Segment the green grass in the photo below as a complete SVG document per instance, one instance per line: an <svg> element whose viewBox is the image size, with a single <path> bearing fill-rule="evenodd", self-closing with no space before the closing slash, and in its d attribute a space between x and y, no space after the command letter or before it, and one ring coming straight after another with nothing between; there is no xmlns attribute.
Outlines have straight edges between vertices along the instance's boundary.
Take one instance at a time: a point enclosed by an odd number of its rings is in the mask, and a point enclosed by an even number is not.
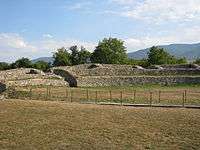
<svg viewBox="0 0 200 150"><path fill-rule="evenodd" d="M107 149L166 149L173 150L184 149L182 150L196 149L200 149L200 110L196 109L176 109L154 108L139 108L127 107L109 106L87 105L72 103L51 102L37 101L27 101L14 100L10 101L0 101L0 149L14 149L18 150L33 149L100 149L98 150Z"/></svg>
<svg viewBox="0 0 200 150"><path fill-rule="evenodd" d="M177 90L189 89L190 90L199 90L200 88L200 84L181 84L167 85L151 84L143 84L145 85L140 85L124 86L109 86L93 87L78 87L76 88L57 86L57 88L62 88L73 89L78 90L76 89L80 89L87 90L85 89L96 90L134 90L145 91L162 90L166 91ZM45 88L50 87L45 85L41 85L39 86L32 86L32 88ZM24 87L24 89L30 89L30 87Z"/></svg>
<svg viewBox="0 0 200 150"><path fill-rule="evenodd" d="M143 90L141 91L146 90L172 90L189 89L193 90L193 89L197 90L200 89L200 84L181 84L167 85L151 84L143 84L145 85L140 85L124 86L112 86L96 87L81 87L83 88L104 90Z"/></svg>

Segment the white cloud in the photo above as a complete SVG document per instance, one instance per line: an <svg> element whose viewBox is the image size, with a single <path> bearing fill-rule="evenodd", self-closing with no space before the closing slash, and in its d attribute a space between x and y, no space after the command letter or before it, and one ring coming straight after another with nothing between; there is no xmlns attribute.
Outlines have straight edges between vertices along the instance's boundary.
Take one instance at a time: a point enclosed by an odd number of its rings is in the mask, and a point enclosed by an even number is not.
<svg viewBox="0 0 200 150"><path fill-rule="evenodd" d="M141 2L132 0L124 1L126 0L112 0L113 2L117 2L122 5L126 5L130 7L130 9L125 11L119 11L121 10L116 11L122 16L130 17L135 19L142 20L150 22L155 22L157 23L171 21L186 21L199 20L200 18L200 0L145 0Z"/></svg>
<svg viewBox="0 0 200 150"><path fill-rule="evenodd" d="M23 56L31 57L32 55L36 54L38 48L28 42L22 37L18 34L12 33L0 33L0 61L12 61L17 59Z"/></svg>
<svg viewBox="0 0 200 150"><path fill-rule="evenodd" d="M24 38L22 38L19 34L11 33L0 33L0 48L3 49L9 50L9 51L13 49L15 50L20 49L24 51L28 49L30 51L34 51L32 52L36 51L36 48L29 43L24 40Z"/></svg>
<svg viewBox="0 0 200 150"><path fill-rule="evenodd" d="M34 43L39 46L37 47L40 47L40 49L53 52L54 51L59 48L64 47L68 48L74 45L77 45L79 47L83 46L88 49L88 50L93 51L96 45L96 43L82 41L69 39L62 40L48 39L46 40L45 40L38 42Z"/></svg>
<svg viewBox="0 0 200 150"><path fill-rule="evenodd" d="M54 37L50 34L43 34L43 38L52 38Z"/></svg>
<svg viewBox="0 0 200 150"><path fill-rule="evenodd" d="M69 39L62 40L58 40L50 38L50 36L44 36L48 38L41 38L40 40L36 41L29 42L21 36L19 34L11 33L0 33L0 62L3 61L13 61L22 57L34 58L44 56L52 56L52 52L53 52L58 48L64 47L68 48L73 45L82 46L83 46L89 50L91 51L95 49L96 43L82 41Z"/></svg>
<svg viewBox="0 0 200 150"><path fill-rule="evenodd" d="M68 7L68 9L73 10L85 9L86 8L92 3L90 2L79 2L77 3L76 3Z"/></svg>
<svg viewBox="0 0 200 150"><path fill-rule="evenodd" d="M117 3L123 5L132 4L136 2L136 0L109 0L110 3Z"/></svg>
<svg viewBox="0 0 200 150"><path fill-rule="evenodd" d="M88 49L88 50L93 51L98 43L94 42L90 42L77 40L73 39L68 39L58 40L50 38L42 38L36 41L29 42L21 36L19 34L7 33L0 33L0 61L12 61L17 59L21 57L38 58L36 57L47 56L52 56L52 52L56 51L57 48L65 47L68 48L73 45L83 46ZM191 28L180 28L171 32L169 31L163 34L156 34L149 36L133 37L129 37L125 39L121 39L125 41L125 47L126 45L128 52L141 49L153 46L154 45L160 45L176 43L198 43L200 40L200 27L198 26L194 26Z"/></svg>
<svg viewBox="0 0 200 150"><path fill-rule="evenodd" d="M177 43L196 43L200 42L200 38L199 36L200 32L200 28L199 26L195 26L192 28L181 28L175 31L168 33L169 34L164 36L160 35L155 35L142 37L138 38L132 37L125 39L125 44L128 50L131 51L142 49L153 46L157 45L161 45Z"/></svg>

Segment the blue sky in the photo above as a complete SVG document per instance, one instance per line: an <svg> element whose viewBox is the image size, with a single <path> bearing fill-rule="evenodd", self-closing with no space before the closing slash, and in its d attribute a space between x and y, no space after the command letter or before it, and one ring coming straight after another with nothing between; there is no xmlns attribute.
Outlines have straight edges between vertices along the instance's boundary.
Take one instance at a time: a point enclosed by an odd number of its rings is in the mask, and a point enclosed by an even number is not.
<svg viewBox="0 0 200 150"><path fill-rule="evenodd" d="M84 46L92 51L98 43L101 40L106 37L114 37L122 39L125 43L128 52L133 51L155 45L178 43L195 43L200 42L200 0L194 0L126 0L57 0L0 0L0 61L6 61L11 62L23 56L31 58L35 58L45 56L51 56L55 49L64 46L69 47L75 44L80 46Z"/></svg>

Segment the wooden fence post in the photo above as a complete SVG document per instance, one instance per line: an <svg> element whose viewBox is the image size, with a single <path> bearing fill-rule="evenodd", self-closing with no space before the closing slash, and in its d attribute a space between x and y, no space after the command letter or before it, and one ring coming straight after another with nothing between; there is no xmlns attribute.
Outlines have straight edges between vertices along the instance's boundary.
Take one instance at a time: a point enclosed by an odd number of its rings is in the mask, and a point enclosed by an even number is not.
<svg viewBox="0 0 200 150"><path fill-rule="evenodd" d="M185 104L187 100L187 90L185 90Z"/></svg>
<svg viewBox="0 0 200 150"><path fill-rule="evenodd" d="M109 91L110 95L110 101L112 101L112 91L111 90Z"/></svg>
<svg viewBox="0 0 200 150"><path fill-rule="evenodd" d="M71 88L70 92L71 90L71 97L70 101L72 104L73 100L73 90Z"/></svg>
<svg viewBox="0 0 200 150"><path fill-rule="evenodd" d="M49 86L49 92L48 97L50 101L51 99L51 86Z"/></svg>
<svg viewBox="0 0 200 150"><path fill-rule="evenodd" d="M97 104L98 95L98 91L96 91L95 94L96 95L95 100L95 104Z"/></svg>
<svg viewBox="0 0 200 150"><path fill-rule="evenodd" d="M182 101L182 105L184 108L185 104L185 90L183 93Z"/></svg>
<svg viewBox="0 0 200 150"><path fill-rule="evenodd" d="M87 89L86 93L87 91L87 96L86 94L87 98L87 101L89 101L89 90Z"/></svg>
<svg viewBox="0 0 200 150"><path fill-rule="evenodd" d="M66 87L65 94L66 99L68 99L68 89Z"/></svg>
<svg viewBox="0 0 200 150"><path fill-rule="evenodd" d="M30 87L30 93L29 91L30 96L30 100L32 100L32 87Z"/></svg>
<svg viewBox="0 0 200 150"><path fill-rule="evenodd" d="M161 100L161 91L159 91L159 101L158 101L160 104Z"/></svg>
<svg viewBox="0 0 200 150"><path fill-rule="evenodd" d="M150 106L152 106L152 97L153 93L151 91L150 93Z"/></svg>
<svg viewBox="0 0 200 150"><path fill-rule="evenodd" d="M134 90L134 104L136 100L136 90Z"/></svg>
<svg viewBox="0 0 200 150"><path fill-rule="evenodd" d="M47 85L46 90L46 100L48 100L48 90L49 90Z"/></svg>
<svg viewBox="0 0 200 150"><path fill-rule="evenodd" d="M123 97L123 93L124 92L120 91L120 96L121 106L123 102L122 101Z"/></svg>

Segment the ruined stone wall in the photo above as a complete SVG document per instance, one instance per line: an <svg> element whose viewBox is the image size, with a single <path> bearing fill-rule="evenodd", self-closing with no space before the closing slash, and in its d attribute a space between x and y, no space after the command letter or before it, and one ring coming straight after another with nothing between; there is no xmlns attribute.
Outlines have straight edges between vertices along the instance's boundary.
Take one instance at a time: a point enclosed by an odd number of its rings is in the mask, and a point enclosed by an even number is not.
<svg viewBox="0 0 200 150"><path fill-rule="evenodd" d="M143 75L152 76L159 76L174 75L172 76L179 75L200 75L200 68L199 70L195 69L144 69L126 68L97 68L93 69L89 69L73 71L73 73L77 76L139 76Z"/></svg>
<svg viewBox="0 0 200 150"><path fill-rule="evenodd" d="M165 65L157 67L160 69L147 69L129 65L118 65L96 64L83 64L85 65L80 65L69 67L71 66L63 67L57 67L52 69L55 70L61 70L55 74L65 77L66 81L70 83L71 82L76 82L78 87L79 86L118 86L122 85L143 84L182 84L180 83L189 84L196 84L196 83L200 84L200 69L198 65Z"/></svg>
<svg viewBox="0 0 200 150"><path fill-rule="evenodd" d="M140 76L136 77L132 76L127 77L123 76L95 76L91 77L87 76L89 77L79 77L77 80L78 86L82 87L86 87L105 86L127 86L140 84L161 84L165 85L176 84L200 84L200 77L181 77L175 76L177 77L169 76L164 77L148 76Z"/></svg>
<svg viewBox="0 0 200 150"><path fill-rule="evenodd" d="M20 68L22 69L15 69L3 71L0 71L0 80L16 80L32 78L38 78L42 76L41 74L28 74L30 71L30 69Z"/></svg>
<svg viewBox="0 0 200 150"><path fill-rule="evenodd" d="M63 80L59 80L45 79L29 79L25 80L21 80L11 81L6 82L7 86L51 86L49 85L54 86L69 86L68 82L67 82Z"/></svg>
<svg viewBox="0 0 200 150"><path fill-rule="evenodd" d="M0 80L4 81L7 86L22 86L39 85L45 85L62 86L69 86L68 82L65 81L64 78L63 78L52 73L45 73L39 70L30 68L22 68L18 69L15 69L3 71L0 71ZM36 73L31 73L31 72L35 72Z"/></svg>
<svg viewBox="0 0 200 150"><path fill-rule="evenodd" d="M59 68L53 70L53 71L55 74L60 76L64 78L67 83L68 81L69 86L72 87L77 87L77 77L68 71L67 70L57 69Z"/></svg>
<svg viewBox="0 0 200 150"><path fill-rule="evenodd" d="M31 79L41 78L44 79L60 79L60 77L53 74L46 74L43 72L39 70L30 68L20 68L18 69L13 69L4 71L0 71L0 80L4 80L5 81L10 80L8 81L12 80L16 80ZM37 74L31 74L30 71L33 70L37 71Z"/></svg>
<svg viewBox="0 0 200 150"><path fill-rule="evenodd" d="M166 69L182 69L180 68L185 69L196 69L200 67L200 66L199 66L196 64L181 64L177 65L162 65L160 66Z"/></svg>
<svg viewBox="0 0 200 150"><path fill-rule="evenodd" d="M180 68L171 68L166 66L166 68L162 69L138 69L133 66L129 65L97 65L97 67L91 68L92 65L87 64L85 65L81 65L69 67L59 67L59 69L67 71L75 76L139 76L143 75L148 76L163 76L170 75L174 76L179 75L188 75L186 76L200 75L200 68L183 68L183 66L180 66Z"/></svg>
<svg viewBox="0 0 200 150"><path fill-rule="evenodd" d="M4 83L0 81L0 96L6 89L6 84L4 84Z"/></svg>

